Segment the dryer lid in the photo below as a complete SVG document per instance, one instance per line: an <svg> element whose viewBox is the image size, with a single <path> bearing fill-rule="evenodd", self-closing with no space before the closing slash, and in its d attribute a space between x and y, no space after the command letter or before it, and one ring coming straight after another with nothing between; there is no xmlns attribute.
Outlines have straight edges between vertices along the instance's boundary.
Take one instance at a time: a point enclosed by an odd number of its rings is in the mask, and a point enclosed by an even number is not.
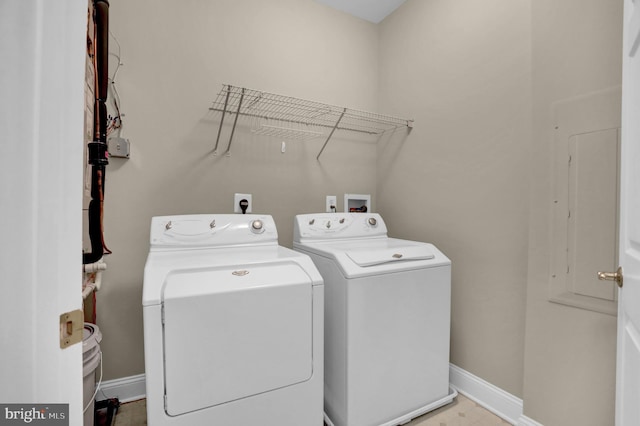
<svg viewBox="0 0 640 426"><path fill-rule="evenodd" d="M249 397L309 380L313 373L312 344L313 327L312 322L313 288L311 279L300 266L292 262L273 263L179 271L167 276L163 299L163 328L166 411L171 417Z"/></svg>
<svg viewBox="0 0 640 426"><path fill-rule="evenodd" d="M308 256L284 247L275 245L269 246L225 247L175 251L158 251L150 252L145 265L142 302L144 306L158 305L162 303L163 299L180 289L170 289L168 294L165 294L166 284L171 277L181 276L185 279L196 276L201 273L212 274L216 271L230 271L229 273L219 272L221 277L232 277L231 272L246 269L250 270L249 279L255 278L256 274L254 269L247 269L250 266L272 264L275 268L279 265L287 265L292 268L295 266L313 281L313 285L323 285L322 278ZM271 274L271 269L267 268L262 278L271 277L262 283L272 282L277 273Z"/></svg>
<svg viewBox="0 0 640 426"><path fill-rule="evenodd" d="M403 262L419 260L426 260L433 259L435 256L432 250L427 245L420 245L418 246L410 246L400 247L378 250L367 250L347 251L346 254L354 263L361 267L366 267L384 264L394 262Z"/></svg>
<svg viewBox="0 0 640 426"><path fill-rule="evenodd" d="M161 301L166 302L170 300L230 292L236 292L263 287L274 287L295 284L303 284L311 286L310 277L300 265L291 261L276 261L271 263L257 264L241 264L201 268L177 269L170 272L166 277Z"/></svg>

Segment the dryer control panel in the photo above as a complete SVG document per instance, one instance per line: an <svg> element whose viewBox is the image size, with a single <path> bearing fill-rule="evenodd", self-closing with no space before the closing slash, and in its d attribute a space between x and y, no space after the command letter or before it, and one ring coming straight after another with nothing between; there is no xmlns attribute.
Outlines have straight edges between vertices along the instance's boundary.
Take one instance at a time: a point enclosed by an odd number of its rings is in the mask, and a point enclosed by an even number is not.
<svg viewBox="0 0 640 426"><path fill-rule="evenodd" d="M236 246L246 244L256 244L277 245L278 237L274 219L269 215L208 214L194 215L160 216L152 218L150 234L151 249L170 249L175 250L208 247Z"/></svg>
<svg viewBox="0 0 640 426"><path fill-rule="evenodd" d="M387 228L381 216L375 213L319 213L317 214L311 214L297 215L294 222L294 242L312 241L321 240L378 237L383 237L387 235Z"/></svg>

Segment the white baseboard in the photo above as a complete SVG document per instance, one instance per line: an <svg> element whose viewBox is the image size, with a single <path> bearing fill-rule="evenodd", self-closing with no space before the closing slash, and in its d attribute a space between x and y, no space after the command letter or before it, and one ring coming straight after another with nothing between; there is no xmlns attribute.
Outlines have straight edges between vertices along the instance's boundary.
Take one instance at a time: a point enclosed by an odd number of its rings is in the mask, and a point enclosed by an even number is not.
<svg viewBox="0 0 640 426"><path fill-rule="evenodd" d="M514 425L521 426L544 426L523 414L523 401L490 383L457 366L450 364L450 384L459 392L488 410ZM101 382L96 400L112 398L118 398L120 402L127 402L141 399L146 397L145 374Z"/></svg>
<svg viewBox="0 0 640 426"><path fill-rule="evenodd" d="M519 419L517 425L518 426L543 426L542 424L535 421L536 420L531 419L526 416L522 415Z"/></svg>
<svg viewBox="0 0 640 426"><path fill-rule="evenodd" d="M461 368L450 363L450 380L451 386L458 390L462 394L498 416L514 425L523 426L543 426L523 415L523 401L507 392Z"/></svg>
<svg viewBox="0 0 640 426"><path fill-rule="evenodd" d="M106 381L104 381L100 384L98 392L96 396L96 400L108 399L113 398L118 398L121 403L142 399L146 397L145 376L143 373L138 375Z"/></svg>

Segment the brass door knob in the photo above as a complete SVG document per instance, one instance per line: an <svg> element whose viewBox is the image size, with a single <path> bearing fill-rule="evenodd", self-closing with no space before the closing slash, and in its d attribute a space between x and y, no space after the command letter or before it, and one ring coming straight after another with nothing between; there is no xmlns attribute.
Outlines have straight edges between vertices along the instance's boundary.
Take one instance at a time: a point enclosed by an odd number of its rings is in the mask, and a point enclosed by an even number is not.
<svg viewBox="0 0 640 426"><path fill-rule="evenodd" d="M599 281L600 280L614 281L617 283L618 287L622 288L623 286L623 272L621 267L618 267L617 271L615 272L602 272L600 271L597 273Z"/></svg>

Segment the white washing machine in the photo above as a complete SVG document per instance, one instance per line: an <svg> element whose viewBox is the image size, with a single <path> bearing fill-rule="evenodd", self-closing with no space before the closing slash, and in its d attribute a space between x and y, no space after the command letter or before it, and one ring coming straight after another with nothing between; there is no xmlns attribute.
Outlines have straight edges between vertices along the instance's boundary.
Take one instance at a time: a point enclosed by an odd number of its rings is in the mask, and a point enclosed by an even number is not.
<svg viewBox="0 0 640 426"><path fill-rule="evenodd" d="M278 245L275 223L269 215L189 215L181 216L154 217L151 224L150 249L144 272L143 305L147 403L147 421L149 425L292 426L323 426L322 390L323 370L323 318L324 288L322 279L309 257Z"/></svg>
<svg viewBox="0 0 640 426"><path fill-rule="evenodd" d="M458 393L449 389L450 295L451 261L432 244L389 238L381 215L369 213L323 213L299 215L294 219L294 249L310 256L323 277L325 286L325 369L324 406L327 424L338 426L392 426L407 423L412 419L452 401Z"/></svg>

